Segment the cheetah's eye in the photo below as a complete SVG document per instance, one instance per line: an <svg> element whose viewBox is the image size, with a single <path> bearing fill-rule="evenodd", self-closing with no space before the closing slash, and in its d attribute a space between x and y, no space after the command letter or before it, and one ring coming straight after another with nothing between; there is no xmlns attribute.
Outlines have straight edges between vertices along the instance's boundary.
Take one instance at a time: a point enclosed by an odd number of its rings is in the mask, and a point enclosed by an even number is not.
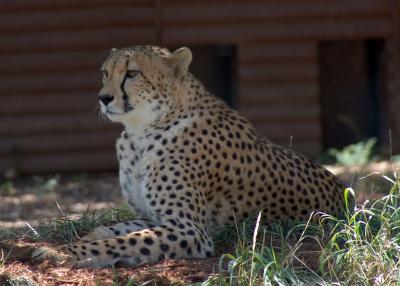
<svg viewBox="0 0 400 286"><path fill-rule="evenodd" d="M126 76L129 78L135 78L140 72L141 71L135 70L127 70Z"/></svg>
<svg viewBox="0 0 400 286"><path fill-rule="evenodd" d="M106 78L109 76L107 75L109 75L107 70L101 70L102 76Z"/></svg>

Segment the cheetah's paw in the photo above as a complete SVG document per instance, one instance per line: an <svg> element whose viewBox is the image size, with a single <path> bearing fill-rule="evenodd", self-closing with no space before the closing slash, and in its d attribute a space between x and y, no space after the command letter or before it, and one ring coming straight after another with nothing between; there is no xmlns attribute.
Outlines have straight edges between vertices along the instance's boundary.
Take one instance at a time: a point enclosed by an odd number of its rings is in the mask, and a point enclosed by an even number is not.
<svg viewBox="0 0 400 286"><path fill-rule="evenodd" d="M69 256L59 251L59 249L54 249L46 246L42 246L33 251L32 256L32 260L37 263L40 263L46 260L50 260L58 264L67 265L71 266L74 264L71 261Z"/></svg>

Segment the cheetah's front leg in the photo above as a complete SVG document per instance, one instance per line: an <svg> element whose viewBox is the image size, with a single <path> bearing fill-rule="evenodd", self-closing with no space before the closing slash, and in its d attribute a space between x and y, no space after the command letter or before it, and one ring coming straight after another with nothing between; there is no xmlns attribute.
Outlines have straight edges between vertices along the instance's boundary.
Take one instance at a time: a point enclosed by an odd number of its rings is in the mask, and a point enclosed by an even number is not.
<svg viewBox="0 0 400 286"><path fill-rule="evenodd" d="M82 238L81 238L80 242L91 242L99 240L102 240L134 232L149 228L155 225L149 220L142 219L140 220L134 220L116 224L112 226L101 226L97 227L91 232ZM71 257L65 254L68 252L68 246L64 246L53 248L44 246L38 248L32 253L32 257L34 261L41 261L49 259L54 261L58 263L67 263L67 264L71 262Z"/></svg>
<svg viewBox="0 0 400 286"><path fill-rule="evenodd" d="M169 223L135 232L129 234L107 239L90 242L82 242L64 246L62 250L68 257L68 261L72 264L79 267L101 267L114 265L115 263L120 262L133 266L146 262L156 262L168 258L172 259L177 258L204 258L211 255L213 251L213 245L210 237L204 229L189 221L179 221L175 220L173 224ZM46 252L41 255L48 258Z"/></svg>

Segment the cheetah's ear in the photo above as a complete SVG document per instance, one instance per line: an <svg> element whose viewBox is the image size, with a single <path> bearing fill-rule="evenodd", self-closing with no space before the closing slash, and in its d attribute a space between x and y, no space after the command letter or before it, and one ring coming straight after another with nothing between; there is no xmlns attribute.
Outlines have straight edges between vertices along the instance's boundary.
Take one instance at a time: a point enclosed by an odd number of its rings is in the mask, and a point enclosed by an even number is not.
<svg viewBox="0 0 400 286"><path fill-rule="evenodd" d="M190 64L192 60L192 53L190 49L186 47L181 47L173 52L170 57L169 60L170 66L173 68L175 77L179 79L183 79L182 78L187 72Z"/></svg>
<svg viewBox="0 0 400 286"><path fill-rule="evenodd" d="M119 50L117 48L113 48L110 50L110 54L113 54L117 52Z"/></svg>

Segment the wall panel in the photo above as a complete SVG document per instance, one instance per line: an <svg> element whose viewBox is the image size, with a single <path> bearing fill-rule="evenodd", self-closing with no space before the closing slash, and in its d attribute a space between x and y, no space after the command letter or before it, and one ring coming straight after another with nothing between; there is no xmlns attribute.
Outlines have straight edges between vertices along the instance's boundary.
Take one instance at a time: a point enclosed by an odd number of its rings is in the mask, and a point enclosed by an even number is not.
<svg viewBox="0 0 400 286"><path fill-rule="evenodd" d="M273 0L269 1L255 0L200 0L186 1L180 0L140 1L120 0L34 0L30 1L0 1L0 8L0 125L0 173L12 167L23 173L100 170L116 168L113 142L121 127L100 120L96 107L96 95L100 85L99 67L110 48L144 44L180 45L199 46L229 44L237 47L237 67L238 107L255 125L260 132L276 142L288 146L289 138L293 137L292 146L295 150L313 155L321 151L321 129L320 124L318 52L316 43L327 40L378 38L389 38L388 43L398 42L398 22L392 10L396 1L370 0Z"/></svg>

